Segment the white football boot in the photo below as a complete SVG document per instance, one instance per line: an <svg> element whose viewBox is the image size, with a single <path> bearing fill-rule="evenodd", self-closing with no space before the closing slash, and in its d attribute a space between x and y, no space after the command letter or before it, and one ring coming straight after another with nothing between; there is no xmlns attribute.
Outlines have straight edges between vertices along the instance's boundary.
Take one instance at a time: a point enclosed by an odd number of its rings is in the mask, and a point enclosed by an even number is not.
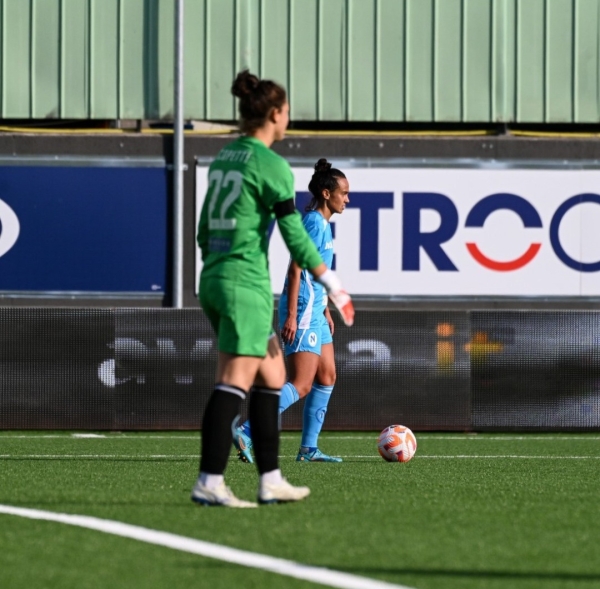
<svg viewBox="0 0 600 589"><path fill-rule="evenodd" d="M264 504L299 501L307 497L310 493L310 488L303 486L295 487L289 483L285 478L279 483L274 483L261 482L259 486L258 499L259 503Z"/></svg>
<svg viewBox="0 0 600 589"><path fill-rule="evenodd" d="M208 489L204 486L198 480L193 488L191 496L192 501L203 505L216 506L222 506L236 508L253 508L258 506L257 503L245 501L237 498L233 493L230 488L226 486L224 482L212 489Z"/></svg>

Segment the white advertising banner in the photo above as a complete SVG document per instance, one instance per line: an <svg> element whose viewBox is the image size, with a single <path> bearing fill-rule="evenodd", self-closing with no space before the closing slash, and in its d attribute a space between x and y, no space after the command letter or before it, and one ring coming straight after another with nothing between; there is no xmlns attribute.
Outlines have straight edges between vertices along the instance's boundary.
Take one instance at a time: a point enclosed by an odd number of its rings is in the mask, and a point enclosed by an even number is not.
<svg viewBox="0 0 600 589"><path fill-rule="evenodd" d="M354 295L421 296L600 296L600 169L548 169L423 167L344 167L342 162L334 162L347 176L350 186L350 203L343 214L332 217L334 237L335 267L348 291ZM271 235L269 256L274 293L280 293L290 256L276 226ZM298 207L301 211L308 199L307 188L313 169L306 167L294 167ZM197 215L201 208L206 190L207 167L198 165L196 179ZM198 256L197 271L202 267Z"/></svg>

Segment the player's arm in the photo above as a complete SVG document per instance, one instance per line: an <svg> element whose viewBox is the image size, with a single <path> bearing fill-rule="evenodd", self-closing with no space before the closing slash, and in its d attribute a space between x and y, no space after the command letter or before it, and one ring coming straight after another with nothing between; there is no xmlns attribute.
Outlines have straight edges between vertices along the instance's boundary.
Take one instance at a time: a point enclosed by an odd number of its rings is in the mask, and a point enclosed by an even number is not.
<svg viewBox="0 0 600 589"><path fill-rule="evenodd" d="M281 333L282 339L286 342L290 344L294 341L297 330L297 321L298 301L300 286L301 269L296 262L292 260L289 266L287 274L287 317L282 328Z"/></svg>
<svg viewBox="0 0 600 589"><path fill-rule="evenodd" d="M276 203L274 210L281 233L293 259L300 268L308 268L317 281L324 286L330 299L338 310L345 324L351 326L354 320L354 308L349 294L344 290L338 277L333 271L327 268L314 244L308 235L300 219L300 214L296 211L293 199Z"/></svg>

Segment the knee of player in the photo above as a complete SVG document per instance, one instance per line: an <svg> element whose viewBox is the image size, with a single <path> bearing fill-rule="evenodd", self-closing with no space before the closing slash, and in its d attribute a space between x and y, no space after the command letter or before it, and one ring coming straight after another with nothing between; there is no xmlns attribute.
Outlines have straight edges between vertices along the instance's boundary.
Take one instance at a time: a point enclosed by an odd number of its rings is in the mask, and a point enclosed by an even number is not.
<svg viewBox="0 0 600 589"><path fill-rule="evenodd" d="M330 369L328 370L319 371L316 378L317 383L326 386L334 386L336 381L336 373L335 369Z"/></svg>
<svg viewBox="0 0 600 589"><path fill-rule="evenodd" d="M312 387L312 382L307 382L296 380L292 380L291 383L296 390L300 399L306 397L310 391Z"/></svg>

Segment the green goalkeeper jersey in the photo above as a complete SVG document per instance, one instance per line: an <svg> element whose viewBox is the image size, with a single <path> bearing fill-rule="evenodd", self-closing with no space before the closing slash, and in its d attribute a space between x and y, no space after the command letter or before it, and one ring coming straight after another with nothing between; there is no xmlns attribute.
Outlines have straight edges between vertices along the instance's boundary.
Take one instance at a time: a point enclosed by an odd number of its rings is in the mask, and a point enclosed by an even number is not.
<svg viewBox="0 0 600 589"><path fill-rule="evenodd" d="M270 289L270 278L268 264L268 226L274 217L273 208L276 203L295 198L293 175L288 163L258 139L244 136L229 144L219 152L208 171L208 187L199 222L197 241L201 249L203 264L202 277L214 277ZM293 259L303 268L317 267L322 261L317 249L303 227L300 214L296 211L278 219L280 231Z"/></svg>

